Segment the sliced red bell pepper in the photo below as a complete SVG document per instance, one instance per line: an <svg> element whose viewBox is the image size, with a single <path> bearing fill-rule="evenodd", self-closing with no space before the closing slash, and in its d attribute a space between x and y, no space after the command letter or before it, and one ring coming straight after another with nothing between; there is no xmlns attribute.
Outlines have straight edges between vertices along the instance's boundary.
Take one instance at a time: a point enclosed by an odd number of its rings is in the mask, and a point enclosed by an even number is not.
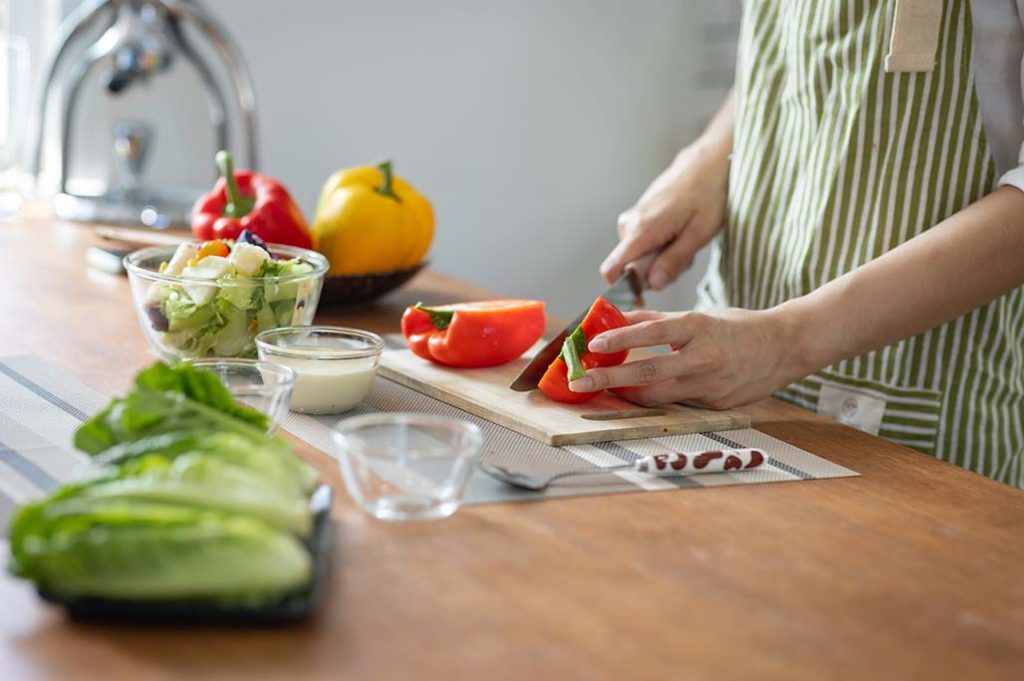
<svg viewBox="0 0 1024 681"><path fill-rule="evenodd" d="M622 313L612 304L602 297L598 297L579 326L565 339L562 352L550 365L537 386L550 399L561 402L578 404L590 400L601 392L572 392L568 386L569 382L583 377L588 369L598 367L616 366L625 363L629 350L611 353L596 353L586 349L589 341L604 331L624 326L628 323Z"/></svg>
<svg viewBox="0 0 1024 681"><path fill-rule="evenodd" d="M401 320L402 332L412 352L418 356L442 365L465 368L474 368L500 365L518 358L542 336L545 324L544 302L529 300L495 300L447 305L429 308L420 304L407 308Z"/></svg>
<svg viewBox="0 0 1024 681"><path fill-rule="evenodd" d="M310 232L304 217L285 187L276 180L266 175L244 170L235 173L229 152L220 151L215 158L222 175L209 193L200 197L193 208L191 220L193 234L200 240L237 239L244 230L249 230L267 242L307 248L312 248Z"/></svg>

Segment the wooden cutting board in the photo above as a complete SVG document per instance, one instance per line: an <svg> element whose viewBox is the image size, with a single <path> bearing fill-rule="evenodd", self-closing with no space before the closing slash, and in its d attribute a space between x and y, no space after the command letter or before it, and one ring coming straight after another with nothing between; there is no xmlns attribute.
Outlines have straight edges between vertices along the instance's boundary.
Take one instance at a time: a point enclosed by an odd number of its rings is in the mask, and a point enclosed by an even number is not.
<svg viewBox="0 0 1024 681"><path fill-rule="evenodd" d="M538 391L516 392L508 388L528 362L528 356L499 367L475 369L459 369L443 367L417 357L406 349L388 349L383 352L379 375L542 442L555 446L643 438L667 435L714 431L749 427L750 417L737 411L712 411L672 404L660 407L666 414L624 419L592 420L583 416L625 411L638 411L638 407L607 392L582 405L569 405L551 401Z"/></svg>

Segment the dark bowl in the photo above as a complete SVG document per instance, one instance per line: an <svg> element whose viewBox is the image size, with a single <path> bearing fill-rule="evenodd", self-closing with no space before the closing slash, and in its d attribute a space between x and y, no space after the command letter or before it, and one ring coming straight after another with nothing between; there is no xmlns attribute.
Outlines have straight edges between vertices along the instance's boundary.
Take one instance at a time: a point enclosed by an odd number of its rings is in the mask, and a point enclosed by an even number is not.
<svg viewBox="0 0 1024 681"><path fill-rule="evenodd" d="M390 272L360 275L327 275L324 279L320 302L320 308L348 305L366 302L380 297L398 288L406 283L427 266L428 262L424 261L415 266Z"/></svg>

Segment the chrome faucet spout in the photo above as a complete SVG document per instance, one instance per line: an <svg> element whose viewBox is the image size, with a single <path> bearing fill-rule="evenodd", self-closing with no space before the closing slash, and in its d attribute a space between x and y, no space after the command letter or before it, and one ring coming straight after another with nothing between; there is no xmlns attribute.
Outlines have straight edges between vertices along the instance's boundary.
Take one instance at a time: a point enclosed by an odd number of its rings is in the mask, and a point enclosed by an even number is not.
<svg viewBox="0 0 1024 681"><path fill-rule="evenodd" d="M62 85L65 94L57 121L59 154L56 167L58 194L54 199L55 212L63 219L156 224L186 223L195 192L188 190L146 191L141 179L141 157L124 156L121 152L139 148L115 131L115 157L121 186L99 194L79 195L69 192L70 160L78 101L91 71L109 60L102 78L104 94L117 95L170 66L179 53L198 74L204 91L216 149L231 149L246 168L257 168L257 139L255 117L255 97L252 80L240 51L216 19L195 0L94 0L71 12L62 26L61 38L49 61L39 103L31 168L38 184L43 175L47 123L55 89ZM223 69L209 63L208 50L195 49L192 40L207 42ZM98 27L102 32L90 42L87 36L95 35ZM147 131L145 139L154 137Z"/></svg>

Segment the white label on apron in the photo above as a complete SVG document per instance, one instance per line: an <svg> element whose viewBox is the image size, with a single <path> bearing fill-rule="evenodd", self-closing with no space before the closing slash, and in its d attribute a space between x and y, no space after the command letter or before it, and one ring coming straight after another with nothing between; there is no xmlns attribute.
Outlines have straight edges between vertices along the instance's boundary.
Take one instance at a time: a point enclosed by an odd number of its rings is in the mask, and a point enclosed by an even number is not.
<svg viewBox="0 0 1024 681"><path fill-rule="evenodd" d="M885 400L844 386L823 382L819 395L818 406L818 413L841 423L878 436L886 404Z"/></svg>

